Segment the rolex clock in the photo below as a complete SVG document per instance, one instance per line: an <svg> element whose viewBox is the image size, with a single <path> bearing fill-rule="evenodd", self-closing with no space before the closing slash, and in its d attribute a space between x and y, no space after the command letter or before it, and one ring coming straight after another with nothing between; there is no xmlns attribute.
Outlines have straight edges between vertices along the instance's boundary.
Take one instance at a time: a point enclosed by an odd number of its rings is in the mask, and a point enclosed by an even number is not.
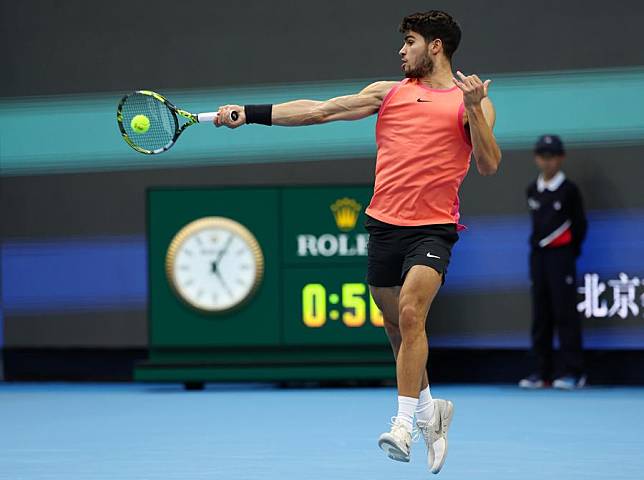
<svg viewBox="0 0 644 480"><path fill-rule="evenodd" d="M264 257L260 246L254 235L245 227L232 219L221 217L204 217L191 222L178 231L170 243L166 256L166 276L176 295L183 301L197 310L206 313L225 313L242 305L251 299L261 283L264 271Z"/></svg>

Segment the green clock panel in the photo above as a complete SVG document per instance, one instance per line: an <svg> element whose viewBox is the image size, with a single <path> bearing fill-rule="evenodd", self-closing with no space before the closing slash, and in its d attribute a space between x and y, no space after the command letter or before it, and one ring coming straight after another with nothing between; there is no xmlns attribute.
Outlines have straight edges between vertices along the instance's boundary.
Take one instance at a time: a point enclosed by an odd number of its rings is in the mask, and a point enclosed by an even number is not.
<svg viewBox="0 0 644 480"><path fill-rule="evenodd" d="M148 213L150 292L149 307L150 329L150 345L155 348L262 346L277 346L280 342L280 312L279 289L280 279L279 232L275 227L279 217L279 190L271 188L175 188L148 190ZM172 290L165 273L165 264L168 247L173 237L183 227L194 220L208 216L220 216L230 218L240 223L250 230L257 239L264 254L265 270L262 283L252 299L241 307L223 314L211 314L198 311L181 301Z"/></svg>

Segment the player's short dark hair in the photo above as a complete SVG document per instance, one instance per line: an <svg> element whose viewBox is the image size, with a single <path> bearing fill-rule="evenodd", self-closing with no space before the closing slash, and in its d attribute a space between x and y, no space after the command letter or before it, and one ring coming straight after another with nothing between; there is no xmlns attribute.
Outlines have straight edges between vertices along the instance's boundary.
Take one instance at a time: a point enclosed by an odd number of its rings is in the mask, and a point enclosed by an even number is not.
<svg viewBox="0 0 644 480"><path fill-rule="evenodd" d="M414 13L403 18L399 29L401 33L412 31L423 36L428 43L436 39L441 39L443 46L443 50L447 58L451 61L452 56L458 47L461 39L461 29L458 23L454 20L452 16L445 12L437 10L431 10L424 13Z"/></svg>

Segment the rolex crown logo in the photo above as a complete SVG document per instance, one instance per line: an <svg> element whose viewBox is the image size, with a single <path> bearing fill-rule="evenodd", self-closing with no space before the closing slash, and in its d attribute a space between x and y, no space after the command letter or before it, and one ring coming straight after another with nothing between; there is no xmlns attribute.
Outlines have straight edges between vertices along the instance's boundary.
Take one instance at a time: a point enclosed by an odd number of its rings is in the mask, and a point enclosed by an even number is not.
<svg viewBox="0 0 644 480"><path fill-rule="evenodd" d="M354 229L359 215L361 211L362 207L356 200L347 197L336 200L330 208L334 216L337 227L342 231L349 231Z"/></svg>

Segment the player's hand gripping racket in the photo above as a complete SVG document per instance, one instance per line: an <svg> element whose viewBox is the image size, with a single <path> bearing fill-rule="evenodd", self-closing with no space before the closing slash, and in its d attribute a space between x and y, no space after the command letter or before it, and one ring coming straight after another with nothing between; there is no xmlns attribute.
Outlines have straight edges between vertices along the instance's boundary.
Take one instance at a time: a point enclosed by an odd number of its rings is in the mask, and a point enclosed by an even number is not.
<svg viewBox="0 0 644 480"><path fill-rule="evenodd" d="M117 110L117 122L123 138L133 149L144 154L156 154L164 152L174 145L182 132L188 127L196 123L211 123L217 116L218 112L210 112L194 114L178 108L160 94L145 90L140 90L124 96L119 103ZM234 121L238 119L238 112L232 112L230 118ZM180 124L179 115L184 122Z"/></svg>

